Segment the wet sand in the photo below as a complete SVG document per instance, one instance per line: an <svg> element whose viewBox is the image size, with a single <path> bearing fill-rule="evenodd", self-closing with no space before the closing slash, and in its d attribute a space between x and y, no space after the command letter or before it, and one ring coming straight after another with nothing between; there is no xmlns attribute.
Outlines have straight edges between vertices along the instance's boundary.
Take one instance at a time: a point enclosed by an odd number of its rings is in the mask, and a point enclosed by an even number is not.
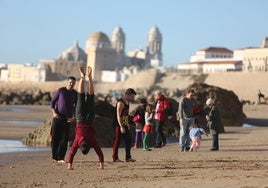
<svg viewBox="0 0 268 188"><path fill-rule="evenodd" d="M149 152L138 149L132 149L133 158L138 160L134 163L113 163L111 159L112 152L112 148L103 148L105 159L105 170L101 171L96 169L98 164L96 153L91 149L89 154L85 156L78 152L74 160L74 171L67 171L67 164L62 164L52 163L50 151L40 152L35 152L0 154L0 187L88 187L190 187L244 187L268 187L268 158L268 145L267 141L268 127L253 128L231 127L226 127L226 133L220 135L220 151L214 152L209 151L211 144L211 136L207 137L203 136L200 149L196 152L179 152L178 143L169 144L163 148L159 149L154 149ZM254 109L249 106L245 110L248 116L254 118L254 114L258 114L257 118L264 118L268 111L266 106L255 106ZM120 158L124 160L124 148L119 151Z"/></svg>
<svg viewBox="0 0 268 188"><path fill-rule="evenodd" d="M36 124L36 123L40 122L40 124L44 121L50 118L51 118L51 114L50 107L48 106L43 106L21 105L0 105L0 139L11 139L20 140L21 138L26 136L36 128L36 126L30 125L25 124L27 123L23 123L23 125L17 125L13 123L11 124L7 122L10 120L17 121L32 122ZM15 112L12 110L16 109L16 111Z"/></svg>

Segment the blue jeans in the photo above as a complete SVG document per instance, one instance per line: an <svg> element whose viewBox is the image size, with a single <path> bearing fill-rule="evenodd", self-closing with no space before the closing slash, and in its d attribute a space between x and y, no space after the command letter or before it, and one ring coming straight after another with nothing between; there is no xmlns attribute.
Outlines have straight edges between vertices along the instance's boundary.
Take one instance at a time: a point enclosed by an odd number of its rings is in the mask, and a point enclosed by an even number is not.
<svg viewBox="0 0 268 188"><path fill-rule="evenodd" d="M189 147L190 144L189 129L190 126L195 123L195 122L194 118L191 118L187 119L183 119L183 125L180 125L180 136L179 140L180 146L181 148L185 148Z"/></svg>

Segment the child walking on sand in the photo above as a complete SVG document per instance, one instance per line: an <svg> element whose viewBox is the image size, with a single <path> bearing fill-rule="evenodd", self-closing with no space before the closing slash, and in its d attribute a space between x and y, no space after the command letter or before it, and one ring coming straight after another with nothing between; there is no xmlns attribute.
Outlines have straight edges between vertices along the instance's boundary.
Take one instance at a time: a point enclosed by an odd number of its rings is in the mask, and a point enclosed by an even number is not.
<svg viewBox="0 0 268 188"><path fill-rule="evenodd" d="M94 125L95 110L94 95L94 88L92 78L92 68L88 66L88 91L89 92L85 93L84 79L85 81L85 72L81 66L80 71L81 78L79 82L78 91L78 98L76 108L76 133L75 138L69 153L68 169L73 170L72 166L74 157L79 147L84 155L85 155L89 152L90 148L94 148L94 149L97 154L99 158L99 169L104 169L104 158L103 153L96 139L96 133Z"/></svg>
<svg viewBox="0 0 268 188"><path fill-rule="evenodd" d="M190 126L190 130L189 135L191 139L192 143L190 149L190 151L193 151L193 149L197 150L200 146L201 139L201 135L204 134L207 136L208 136L204 129L200 128L198 128L197 124L193 124Z"/></svg>
<svg viewBox="0 0 268 188"><path fill-rule="evenodd" d="M153 105L149 104L146 106L145 119L145 124L143 130L144 134L143 145L143 150L147 151L151 151L151 149L149 147L148 143L149 135L153 133L153 128L154 124L153 123L154 109Z"/></svg>
<svg viewBox="0 0 268 188"><path fill-rule="evenodd" d="M138 148L141 144L142 146L143 138L144 138L142 130L145 123L145 118L144 120L145 114L146 105L147 103L145 98L141 98L143 99L140 99L140 104L136 109L134 114L133 121L135 124L136 130L135 143L134 148Z"/></svg>

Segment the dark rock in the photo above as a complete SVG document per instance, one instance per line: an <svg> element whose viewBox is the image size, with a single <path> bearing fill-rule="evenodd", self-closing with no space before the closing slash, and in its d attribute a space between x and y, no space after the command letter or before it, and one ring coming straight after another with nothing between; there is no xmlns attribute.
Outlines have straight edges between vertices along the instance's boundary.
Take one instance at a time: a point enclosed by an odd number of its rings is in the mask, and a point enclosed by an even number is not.
<svg viewBox="0 0 268 188"><path fill-rule="evenodd" d="M196 92L196 102L199 107L203 110L200 115L199 119L201 124L206 127L205 113L206 114L208 110L206 106L205 105L206 99L210 98L214 99L219 108L222 119L224 126L241 126L246 116L243 112L243 107L237 95L232 91L231 91L214 86L207 85L207 84L200 83L196 83L188 87L192 89Z"/></svg>
<svg viewBox="0 0 268 188"><path fill-rule="evenodd" d="M28 105L32 104L37 105L47 105L50 103L51 99L51 94L48 92L43 92L40 90L26 90L28 91L14 89L14 90L9 89L7 90L3 89L3 90L0 94L0 104L7 105L19 105L24 104Z"/></svg>
<svg viewBox="0 0 268 188"><path fill-rule="evenodd" d="M96 111L95 125L97 138L99 142L99 144L103 147L111 147L113 142L113 134L112 119L115 108L111 105L108 103L101 101L96 100L95 106ZM52 119L48 119L50 120L45 121L42 125L36 128L33 132L34 133L29 133L28 137L22 139L23 144L27 145L36 146L50 146L50 142L51 140L50 135L51 123ZM71 143L75 136L75 123L71 124L69 140Z"/></svg>
<svg viewBox="0 0 268 188"><path fill-rule="evenodd" d="M101 100L96 99L95 102L95 111L96 115L101 116L112 119L114 116L115 111L115 107L107 102L105 102Z"/></svg>

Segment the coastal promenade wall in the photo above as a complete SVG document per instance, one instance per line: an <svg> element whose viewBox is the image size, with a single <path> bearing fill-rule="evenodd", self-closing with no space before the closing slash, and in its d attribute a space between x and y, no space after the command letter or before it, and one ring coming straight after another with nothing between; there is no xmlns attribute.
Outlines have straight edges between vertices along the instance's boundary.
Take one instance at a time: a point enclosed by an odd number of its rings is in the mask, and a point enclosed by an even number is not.
<svg viewBox="0 0 268 188"><path fill-rule="evenodd" d="M258 100L258 96L257 96L259 89L266 96L264 97L268 97L268 72L229 72L227 73L219 73L209 74L205 80L205 83L223 88L234 91L238 96L240 100L249 100L253 102Z"/></svg>
<svg viewBox="0 0 268 188"><path fill-rule="evenodd" d="M251 72L246 73L242 72L215 73L201 76L191 75L184 75L177 72L169 72L162 74L162 78L159 78L159 75L156 70L152 69L132 76L124 82L110 83L97 83L95 86L96 93L101 93L105 94L112 90L118 90L125 89L129 87L138 88L151 88L155 86L172 90L177 90L175 89L183 90L195 82L203 82L207 84L217 86L225 89L230 90L237 94L240 100L249 100L253 102L257 102L257 96L259 89L267 98L268 94L268 73L264 72ZM9 89L12 90L35 90L40 89L40 90L53 93L57 88L62 87L66 85L66 81L60 81L58 82L41 82L37 83L23 82L16 83L4 82L0 82L0 89L1 91Z"/></svg>

